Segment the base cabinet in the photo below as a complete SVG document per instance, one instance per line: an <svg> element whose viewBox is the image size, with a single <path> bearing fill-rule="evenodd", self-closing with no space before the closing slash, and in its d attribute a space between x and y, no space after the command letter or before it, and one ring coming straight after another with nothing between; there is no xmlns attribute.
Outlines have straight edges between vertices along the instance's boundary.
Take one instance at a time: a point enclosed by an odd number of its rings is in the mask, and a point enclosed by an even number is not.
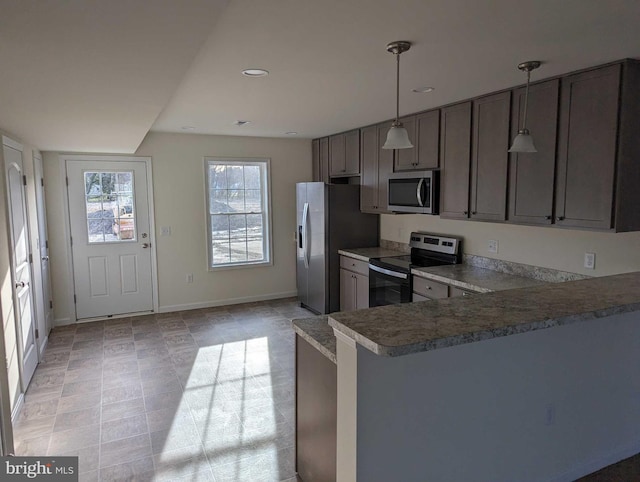
<svg viewBox="0 0 640 482"><path fill-rule="evenodd" d="M473 291L464 290L453 286L414 275L412 282L413 286L412 301L414 302L419 301L432 300L470 295L475 294Z"/></svg>
<svg viewBox="0 0 640 482"><path fill-rule="evenodd" d="M340 311L351 311L369 307L369 288L368 263L350 258L345 256L341 256L340 268Z"/></svg>
<svg viewBox="0 0 640 482"><path fill-rule="evenodd" d="M296 471L303 482L334 482L336 478L337 411L337 366L302 338L296 334Z"/></svg>

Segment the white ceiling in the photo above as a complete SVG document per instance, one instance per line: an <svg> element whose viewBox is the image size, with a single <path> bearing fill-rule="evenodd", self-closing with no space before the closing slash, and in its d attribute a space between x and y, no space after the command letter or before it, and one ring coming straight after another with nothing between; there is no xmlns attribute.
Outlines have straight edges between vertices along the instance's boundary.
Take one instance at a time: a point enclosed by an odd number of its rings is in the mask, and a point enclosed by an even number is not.
<svg viewBox="0 0 640 482"><path fill-rule="evenodd" d="M414 112L523 83L525 76L515 68L523 60L543 60L544 65L532 75L535 80L627 57L640 58L640 1L636 0L326 0L229 0L194 0L154 1L136 0L4 0L0 24L0 126L45 150L133 152L150 128L155 131L184 132L183 126L195 126L194 133L282 137L288 131L298 131L298 137L316 137L392 118L395 108L395 60L384 48L392 40L409 40L415 45L401 58L401 113ZM241 69L257 66L271 71L267 78L252 79L241 76ZM437 89L429 94L411 93L411 88L428 85ZM243 128L232 124L238 119L253 121Z"/></svg>

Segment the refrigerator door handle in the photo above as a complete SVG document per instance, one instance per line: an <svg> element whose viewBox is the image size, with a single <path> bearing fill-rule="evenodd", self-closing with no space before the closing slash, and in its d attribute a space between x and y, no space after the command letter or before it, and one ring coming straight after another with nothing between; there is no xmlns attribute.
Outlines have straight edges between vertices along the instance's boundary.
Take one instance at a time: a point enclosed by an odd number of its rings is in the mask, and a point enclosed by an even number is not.
<svg viewBox="0 0 640 482"><path fill-rule="evenodd" d="M301 249L303 248L302 231L302 225L298 225L298 245L299 249Z"/></svg>
<svg viewBox="0 0 640 482"><path fill-rule="evenodd" d="M303 241L302 239L303 255L303 259L305 268L309 268L308 249L307 230L309 203L304 203L302 223L302 233Z"/></svg>

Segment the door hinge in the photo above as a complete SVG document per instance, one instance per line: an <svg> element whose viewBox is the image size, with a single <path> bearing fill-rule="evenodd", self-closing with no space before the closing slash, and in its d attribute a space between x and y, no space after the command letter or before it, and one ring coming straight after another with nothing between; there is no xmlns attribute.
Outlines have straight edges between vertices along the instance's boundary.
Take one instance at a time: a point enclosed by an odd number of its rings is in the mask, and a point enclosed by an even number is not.
<svg viewBox="0 0 640 482"><path fill-rule="evenodd" d="M71 236L70 239L71 246L73 246L73 239Z"/></svg>
<svg viewBox="0 0 640 482"><path fill-rule="evenodd" d="M44 187L44 180L45 179L41 178L41 186Z"/></svg>
<svg viewBox="0 0 640 482"><path fill-rule="evenodd" d="M39 331L37 328L35 331L35 336L37 340L39 337Z"/></svg>
<svg viewBox="0 0 640 482"><path fill-rule="evenodd" d="M5 358L5 370L7 370L8 372L9 364L8 358Z"/></svg>
<svg viewBox="0 0 640 482"><path fill-rule="evenodd" d="M49 302L49 305L50 309L53 309L53 303L51 299Z"/></svg>
<svg viewBox="0 0 640 482"><path fill-rule="evenodd" d="M67 187L69 184L69 182L68 177L65 177L66 185Z"/></svg>
<svg viewBox="0 0 640 482"><path fill-rule="evenodd" d="M74 295L74 304L78 303L77 302L77 298L75 293Z"/></svg>
<svg viewBox="0 0 640 482"><path fill-rule="evenodd" d="M48 240L45 240L45 248L47 249L49 248L48 244Z"/></svg>
<svg viewBox="0 0 640 482"><path fill-rule="evenodd" d="M33 262L33 257L31 253L29 255L29 263L32 264Z"/></svg>
<svg viewBox="0 0 640 482"><path fill-rule="evenodd" d="M27 184L27 180L26 175L21 176L23 177L23 183L25 187Z"/></svg>

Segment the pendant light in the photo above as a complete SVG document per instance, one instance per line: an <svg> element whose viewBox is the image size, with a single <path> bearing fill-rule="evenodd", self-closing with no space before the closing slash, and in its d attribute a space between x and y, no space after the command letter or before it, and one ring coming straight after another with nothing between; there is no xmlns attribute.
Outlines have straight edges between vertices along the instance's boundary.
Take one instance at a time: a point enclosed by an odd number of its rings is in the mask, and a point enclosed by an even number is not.
<svg viewBox="0 0 640 482"><path fill-rule="evenodd" d="M401 149L412 148L414 147L409 140L408 134L402 123L399 120L399 88L400 54L409 50L411 46L411 43L406 41L395 41L387 44L387 51L396 55L397 64L396 81L396 115L395 120L388 132L385 144L381 147L384 149Z"/></svg>
<svg viewBox="0 0 640 482"><path fill-rule="evenodd" d="M528 61L519 64L518 69L527 73L527 80L525 92L525 100L523 120L523 125L514 139L511 147L507 152L524 153L536 153L537 151L532 138L529 131L526 127L529 88L531 71L540 67L541 62L537 61Z"/></svg>

